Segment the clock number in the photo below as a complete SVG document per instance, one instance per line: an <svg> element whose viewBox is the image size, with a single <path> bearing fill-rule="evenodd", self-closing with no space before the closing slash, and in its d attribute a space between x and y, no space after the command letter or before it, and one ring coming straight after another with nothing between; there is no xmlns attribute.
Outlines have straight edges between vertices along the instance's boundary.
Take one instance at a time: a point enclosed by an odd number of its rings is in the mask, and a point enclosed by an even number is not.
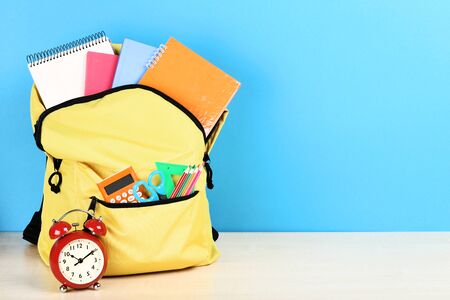
<svg viewBox="0 0 450 300"><path fill-rule="evenodd" d="M70 250L75 250L75 246L74 245L70 245Z"/></svg>
<svg viewBox="0 0 450 300"><path fill-rule="evenodd" d="M68 252L64 252L64 256L70 256L70 253Z"/></svg>
<svg viewBox="0 0 450 300"><path fill-rule="evenodd" d="M87 272L87 276L90 276L90 274L88 270Z"/></svg>
<svg viewBox="0 0 450 300"><path fill-rule="evenodd" d="M82 243L78 243L80 244L77 244L77 248L80 248L81 250L82 246Z"/></svg>
<svg viewBox="0 0 450 300"><path fill-rule="evenodd" d="M66 259L63 259L63 264L65 264L66 263Z"/></svg>
<svg viewBox="0 0 450 300"><path fill-rule="evenodd" d="M71 276L73 277L74 276L74 272L71 272Z"/></svg>
<svg viewBox="0 0 450 300"><path fill-rule="evenodd" d="M82 274L80 272L79 277L80 278L82 278Z"/></svg>
<svg viewBox="0 0 450 300"><path fill-rule="evenodd" d="M69 271L69 266L67 266L66 269L66 271Z"/></svg>
<svg viewBox="0 0 450 300"><path fill-rule="evenodd" d="M96 263L97 262L97 258L96 257L94 262Z"/></svg>
<svg viewBox="0 0 450 300"><path fill-rule="evenodd" d="M92 267L90 267L94 270L95 269L95 265L92 265Z"/></svg>

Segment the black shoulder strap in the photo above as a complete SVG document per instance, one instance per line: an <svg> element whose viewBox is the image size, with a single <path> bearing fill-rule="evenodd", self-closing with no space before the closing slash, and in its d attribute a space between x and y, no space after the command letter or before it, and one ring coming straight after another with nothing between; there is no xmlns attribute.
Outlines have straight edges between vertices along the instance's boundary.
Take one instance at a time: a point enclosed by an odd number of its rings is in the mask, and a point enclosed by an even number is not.
<svg viewBox="0 0 450 300"><path fill-rule="evenodd" d="M219 237L219 233L213 226L212 229L212 236L214 241L217 241Z"/></svg>
<svg viewBox="0 0 450 300"><path fill-rule="evenodd" d="M33 244L37 245L41 229L42 222L41 218L43 202L44 198L42 197L41 205L39 211L36 211L33 215L29 223L26 227L23 232L23 239Z"/></svg>

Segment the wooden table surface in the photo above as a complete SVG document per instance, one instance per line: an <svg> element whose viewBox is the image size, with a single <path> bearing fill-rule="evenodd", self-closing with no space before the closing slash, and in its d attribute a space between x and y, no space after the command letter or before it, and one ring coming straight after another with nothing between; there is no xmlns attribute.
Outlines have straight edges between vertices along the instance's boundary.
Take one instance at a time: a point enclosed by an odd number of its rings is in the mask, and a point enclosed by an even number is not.
<svg viewBox="0 0 450 300"><path fill-rule="evenodd" d="M20 233L0 233L0 299L128 299L318 299L397 299L450 299L450 233L223 233L217 243L223 255L219 261L209 266L176 271L123 277L103 278L101 290L71 291L65 294L59 292L59 285L49 270L39 259L36 247L22 240Z"/></svg>

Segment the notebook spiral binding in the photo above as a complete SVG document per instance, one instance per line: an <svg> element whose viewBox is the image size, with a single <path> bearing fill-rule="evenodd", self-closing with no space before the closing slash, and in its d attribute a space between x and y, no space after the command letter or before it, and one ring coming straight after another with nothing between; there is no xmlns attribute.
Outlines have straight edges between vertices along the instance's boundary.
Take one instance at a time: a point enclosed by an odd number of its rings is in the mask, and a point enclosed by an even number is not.
<svg viewBox="0 0 450 300"><path fill-rule="evenodd" d="M148 61L146 65L147 68L150 69L154 68L154 67L164 53L167 49L167 48L165 45L161 44L157 49L152 56Z"/></svg>
<svg viewBox="0 0 450 300"><path fill-rule="evenodd" d="M68 55L95 45L104 42L108 40L104 31L98 32L71 42L49 49L39 52L25 56L30 67L45 63L54 59Z"/></svg>

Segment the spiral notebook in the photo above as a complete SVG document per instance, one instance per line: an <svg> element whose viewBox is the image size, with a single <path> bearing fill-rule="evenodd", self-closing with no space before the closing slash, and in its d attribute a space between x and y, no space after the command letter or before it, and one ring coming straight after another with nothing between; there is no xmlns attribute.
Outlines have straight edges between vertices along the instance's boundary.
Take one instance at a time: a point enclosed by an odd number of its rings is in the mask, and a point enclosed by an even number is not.
<svg viewBox="0 0 450 300"><path fill-rule="evenodd" d="M28 67L38 91L46 109L54 106L73 98L84 96L85 88L85 73L87 52L90 51L109 54L114 54L110 40L106 36L104 32L98 32L75 41L33 54L27 56Z"/></svg>
<svg viewBox="0 0 450 300"><path fill-rule="evenodd" d="M189 110L200 122L203 125L206 135L208 135L222 114L240 86L239 82L200 56L173 38L170 38L166 45L159 48L158 52L149 64L149 68L140 81L140 83L157 89L170 96Z"/></svg>

